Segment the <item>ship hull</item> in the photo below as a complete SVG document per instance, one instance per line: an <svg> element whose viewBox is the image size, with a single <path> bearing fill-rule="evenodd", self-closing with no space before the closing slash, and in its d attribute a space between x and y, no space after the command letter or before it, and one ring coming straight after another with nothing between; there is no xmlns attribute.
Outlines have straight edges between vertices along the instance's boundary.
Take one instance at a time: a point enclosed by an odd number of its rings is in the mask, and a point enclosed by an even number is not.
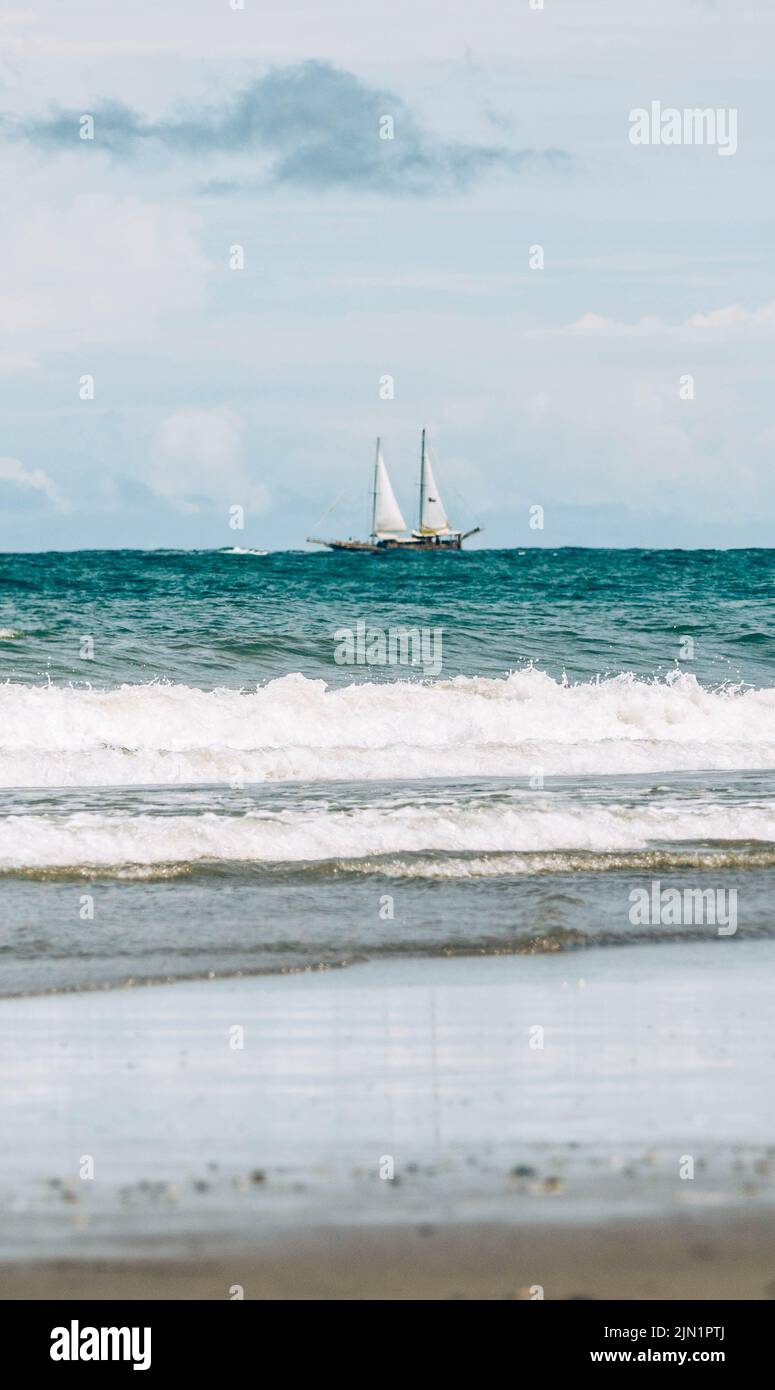
<svg viewBox="0 0 775 1390"><path fill-rule="evenodd" d="M409 540L404 540L388 538L373 542L350 540L324 540L312 537L308 538L310 543L319 544L336 551L378 554L388 551L404 551L437 553L451 551L458 551L462 549L462 542L467 536L475 533L479 528L466 533L456 533L446 536L415 537Z"/></svg>
<svg viewBox="0 0 775 1390"><path fill-rule="evenodd" d="M383 541L372 544L367 542L336 540L314 542L336 551L369 553L376 554L392 551L420 551L437 553L443 551L458 550L462 549L461 538L457 537L436 542L435 538L407 541Z"/></svg>

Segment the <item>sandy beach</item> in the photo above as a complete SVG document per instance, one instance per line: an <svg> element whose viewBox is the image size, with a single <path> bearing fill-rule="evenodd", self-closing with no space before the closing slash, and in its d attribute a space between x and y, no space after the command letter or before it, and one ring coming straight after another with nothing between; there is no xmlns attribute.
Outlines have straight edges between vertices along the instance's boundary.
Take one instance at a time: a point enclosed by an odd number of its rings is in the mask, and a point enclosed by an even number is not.
<svg viewBox="0 0 775 1390"><path fill-rule="evenodd" d="M703 943L599 949L538 956L386 961L330 971L2 1000L0 1010L4 1135L0 1172L2 1297L227 1297L239 1285L247 1298L528 1298L539 1285L545 1298L772 1298L775 1151L769 1099L775 1047L767 1022L775 942L708 939Z"/></svg>
<svg viewBox="0 0 775 1390"><path fill-rule="evenodd" d="M131 1300L226 1300L239 1296L249 1300L531 1300L538 1296L538 1280L545 1300L770 1300L775 1298L774 1223L770 1213L726 1218L713 1213L685 1222L659 1218L588 1226L450 1224L287 1232L281 1241L256 1239L254 1250L176 1260L41 1262L0 1267L2 1295L4 1299Z"/></svg>

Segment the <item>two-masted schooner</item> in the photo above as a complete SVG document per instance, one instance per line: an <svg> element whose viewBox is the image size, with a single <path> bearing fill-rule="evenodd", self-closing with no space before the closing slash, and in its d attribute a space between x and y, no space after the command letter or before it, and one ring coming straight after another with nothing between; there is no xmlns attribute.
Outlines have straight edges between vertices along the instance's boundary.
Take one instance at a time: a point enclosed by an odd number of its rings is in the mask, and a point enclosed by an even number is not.
<svg viewBox="0 0 775 1390"><path fill-rule="evenodd" d="M381 449L381 440L377 438L374 474L372 526L370 540L324 540L314 537L307 538L310 543L325 545L333 550L377 552L392 549L434 551L460 550L464 539L479 532L481 528L477 526L463 533L451 527L436 484L430 459L426 447L426 433L423 429L421 446L419 523L417 529L412 530L408 527L394 492Z"/></svg>

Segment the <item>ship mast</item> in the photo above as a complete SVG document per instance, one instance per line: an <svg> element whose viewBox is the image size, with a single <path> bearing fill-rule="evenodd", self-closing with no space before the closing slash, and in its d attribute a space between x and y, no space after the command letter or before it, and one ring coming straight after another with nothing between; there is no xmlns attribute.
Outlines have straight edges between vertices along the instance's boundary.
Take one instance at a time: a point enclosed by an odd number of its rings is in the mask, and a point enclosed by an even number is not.
<svg viewBox="0 0 775 1390"><path fill-rule="evenodd" d="M373 499L372 514L372 521L371 536L376 536L376 514L378 490L378 476L380 452L380 437L377 436L374 471Z"/></svg>
<svg viewBox="0 0 775 1390"><path fill-rule="evenodd" d="M425 430L423 427L421 438L421 458L420 481L419 507L418 532L422 531L423 504L425 489Z"/></svg>

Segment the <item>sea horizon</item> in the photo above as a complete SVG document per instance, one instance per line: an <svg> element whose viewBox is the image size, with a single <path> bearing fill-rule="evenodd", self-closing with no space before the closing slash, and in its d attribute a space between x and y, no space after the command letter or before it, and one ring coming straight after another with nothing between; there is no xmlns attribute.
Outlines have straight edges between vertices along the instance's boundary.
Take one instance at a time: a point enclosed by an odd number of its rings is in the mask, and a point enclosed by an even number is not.
<svg viewBox="0 0 775 1390"><path fill-rule="evenodd" d="M180 546L149 546L143 545L121 546L85 546L57 547L16 550L0 548L0 555L79 554L106 553L135 553L214 554L225 553L252 554L256 556L287 554L311 554L324 555L328 553L325 549L309 548L305 545L278 547L274 549L266 549L257 545L250 546L223 545ZM481 552L509 554L527 551L557 551L576 550L588 552L631 551L663 553L749 551L767 552L775 547L752 544L722 546L693 544L689 545L585 545L578 543L553 544L549 542L531 544L525 541L518 544L490 546L480 543L467 544L453 555L476 554ZM384 552L392 556L401 555L400 548ZM416 552L409 552L403 557L417 559Z"/></svg>

